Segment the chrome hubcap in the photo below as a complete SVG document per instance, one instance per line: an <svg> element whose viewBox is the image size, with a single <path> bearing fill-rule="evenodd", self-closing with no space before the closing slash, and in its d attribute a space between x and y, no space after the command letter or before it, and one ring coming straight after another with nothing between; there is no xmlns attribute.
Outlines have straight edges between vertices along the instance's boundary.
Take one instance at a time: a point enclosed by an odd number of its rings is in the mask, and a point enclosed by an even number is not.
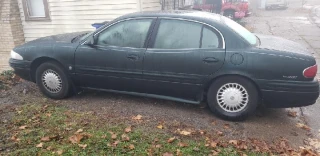
<svg viewBox="0 0 320 156"><path fill-rule="evenodd" d="M224 111L231 112L239 112L243 110L247 105L249 100L249 96L247 91L242 85L235 83L229 83L224 85L218 90L217 95L218 96L216 96L218 104Z"/></svg>
<svg viewBox="0 0 320 156"><path fill-rule="evenodd" d="M57 93L61 91L62 87L62 82L61 78L58 73L50 69L46 70L42 75L42 82L46 90L52 93Z"/></svg>

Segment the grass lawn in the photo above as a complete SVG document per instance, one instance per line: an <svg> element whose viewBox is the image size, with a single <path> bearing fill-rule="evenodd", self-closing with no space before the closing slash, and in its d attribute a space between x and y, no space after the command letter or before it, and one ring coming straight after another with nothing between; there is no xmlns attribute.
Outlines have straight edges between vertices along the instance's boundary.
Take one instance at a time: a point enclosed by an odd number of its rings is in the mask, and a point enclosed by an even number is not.
<svg viewBox="0 0 320 156"><path fill-rule="evenodd" d="M6 145L8 150L3 153L6 155L167 155L229 155L267 155L259 152L249 152L246 146L236 148L230 144L224 144L215 142L204 135L199 135L186 131L180 131L179 135L168 133L159 126L153 128L147 127L143 124L139 124L142 120L140 115L131 119L137 121L135 125L128 125L124 122L114 121L97 117L93 112L77 112L68 110L60 106L35 104L28 104L19 107L14 110L14 117L3 134L10 134L10 140Z"/></svg>

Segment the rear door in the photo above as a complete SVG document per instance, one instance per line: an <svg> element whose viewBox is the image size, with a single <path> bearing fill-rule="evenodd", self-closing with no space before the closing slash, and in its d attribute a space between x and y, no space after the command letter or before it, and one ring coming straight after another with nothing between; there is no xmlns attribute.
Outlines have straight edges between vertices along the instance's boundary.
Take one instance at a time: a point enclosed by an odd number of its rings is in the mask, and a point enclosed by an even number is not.
<svg viewBox="0 0 320 156"><path fill-rule="evenodd" d="M144 60L143 77L146 81L144 84L147 93L176 97L191 100L197 100L201 94L204 80L210 75L217 71L222 65L224 61L225 53L224 43L222 37L212 28L197 22L179 19L158 19L152 39L146 52Z"/></svg>

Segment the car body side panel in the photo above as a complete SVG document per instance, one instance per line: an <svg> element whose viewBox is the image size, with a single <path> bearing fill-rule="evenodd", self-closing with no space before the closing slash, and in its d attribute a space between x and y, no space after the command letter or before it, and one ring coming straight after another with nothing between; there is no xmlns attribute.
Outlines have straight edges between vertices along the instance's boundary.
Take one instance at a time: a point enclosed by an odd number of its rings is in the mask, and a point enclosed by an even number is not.
<svg viewBox="0 0 320 156"><path fill-rule="evenodd" d="M18 47L13 50L20 52L23 56L24 54L24 59L31 62L30 66L35 60L43 58L48 58L56 61L62 65L65 69L67 71L70 73L74 72L68 68L71 67L73 68L74 62L74 54L76 47L79 44L75 43L73 44L67 43L43 43L38 45L36 44L30 44L22 48Z"/></svg>

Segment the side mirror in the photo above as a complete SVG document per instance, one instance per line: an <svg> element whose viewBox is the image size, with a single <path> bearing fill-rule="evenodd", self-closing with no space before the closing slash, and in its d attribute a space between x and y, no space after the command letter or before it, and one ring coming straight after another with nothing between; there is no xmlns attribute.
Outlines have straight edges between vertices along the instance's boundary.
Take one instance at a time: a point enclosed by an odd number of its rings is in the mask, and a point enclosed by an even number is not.
<svg viewBox="0 0 320 156"><path fill-rule="evenodd" d="M91 47L95 45L96 43L96 37L92 35L93 36L90 36L87 42L87 45Z"/></svg>

